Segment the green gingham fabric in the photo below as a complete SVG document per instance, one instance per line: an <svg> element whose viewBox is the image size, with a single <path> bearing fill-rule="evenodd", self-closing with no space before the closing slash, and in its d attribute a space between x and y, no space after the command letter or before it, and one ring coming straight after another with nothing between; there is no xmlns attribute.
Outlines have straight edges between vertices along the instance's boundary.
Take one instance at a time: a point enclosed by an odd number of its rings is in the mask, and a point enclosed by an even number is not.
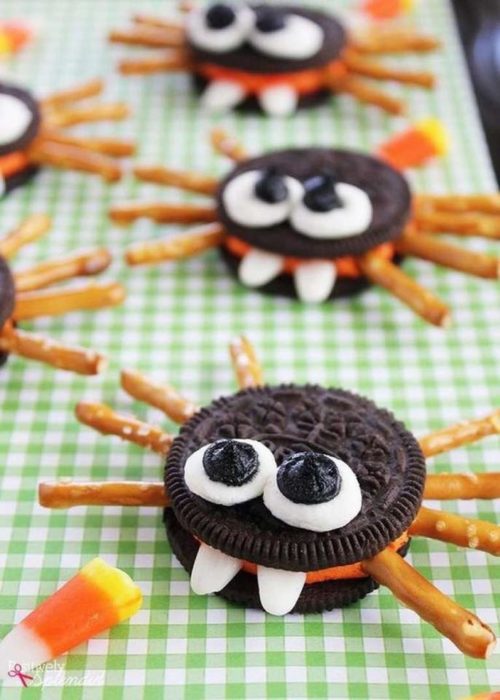
<svg viewBox="0 0 500 700"><path fill-rule="evenodd" d="M480 416L499 404L498 367L500 334L498 285L411 261L404 268L453 306L455 325L447 332L427 326L380 288L355 299L311 308L290 301L265 297L237 287L214 252L177 264L127 270L120 261L124 245L177 231L142 220L130 229L113 228L105 215L110 203L129 199L179 201L190 198L172 190L138 183L130 176L112 188L89 176L45 170L31 186L0 202L0 229L5 232L29 212L47 212L55 218L53 232L43 241L23 250L14 263L21 266L84 246L107 244L117 257L107 276L127 284L129 299L121 309L38 320L32 328L61 340L100 349L110 357L109 370L98 378L83 378L13 358L0 373L0 637L95 555L126 570L144 590L144 607L133 619L81 646L35 678L36 689L24 691L17 678L5 684L1 697L97 698L328 698L454 699L500 687L500 656L485 662L466 658L413 613L402 608L386 589L349 608L319 615L272 618L259 611L238 609L215 597L198 597L190 592L187 575L170 553L158 511L114 508L48 512L37 505L37 482L68 477L82 480L159 479L162 468L160 457L78 425L72 411L78 399L100 400L155 423L163 420L157 412L131 400L119 390L118 371L128 365L176 385L191 398L204 402L236 388L225 346L232 335L245 331L259 349L268 382L309 381L357 390L394 411L418 435L467 417ZM38 41L0 70L42 94L100 74L108 77L107 97L127 100L134 109L134 117L120 124L81 128L82 133L112 134L136 139L140 146L137 162L155 162L217 174L226 173L229 164L213 154L206 137L212 120L198 111L185 75L123 79L113 71L119 56L134 51L110 47L105 40L108 28L125 24L139 3L130 0L0 0L2 16L24 16L40 24ZM402 65L432 69L439 74L439 90L432 92L390 86L408 101L412 118L436 114L448 125L453 145L450 156L411 176L417 190L424 192L480 192L495 188L448 3L420 1L414 23L444 39L445 50L435 55L396 59ZM339 144L369 151L407 123L342 97L334 104L283 122L233 114L221 120L253 152L289 144ZM491 556L420 539L412 544L410 560L425 576L500 632L498 612L500 567ZM498 470L499 439L492 439L432 460L430 471ZM494 502L447 503L442 507L471 517L498 518ZM151 0L140 3L142 11L168 12L175 4ZM316 5L346 9L355 3L316 1ZM485 242L469 240L470 248L487 249Z"/></svg>

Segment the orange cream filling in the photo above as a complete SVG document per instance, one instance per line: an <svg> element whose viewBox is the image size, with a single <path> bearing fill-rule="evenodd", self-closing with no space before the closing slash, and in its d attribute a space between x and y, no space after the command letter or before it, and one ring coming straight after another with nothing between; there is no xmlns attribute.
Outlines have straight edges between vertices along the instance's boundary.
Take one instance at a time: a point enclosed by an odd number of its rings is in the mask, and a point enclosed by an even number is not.
<svg viewBox="0 0 500 700"><path fill-rule="evenodd" d="M338 277L344 277L355 278L363 276L355 257L350 256L333 259L337 271ZM242 258L251 251L253 247L237 238L232 236L227 236L224 240L223 245L227 248L229 252L239 258ZM373 253L386 260L390 260L394 257L395 251L395 246L391 243L385 243L373 249ZM284 273L292 275L299 265L305 263L304 259L292 257L284 257Z"/></svg>
<svg viewBox="0 0 500 700"><path fill-rule="evenodd" d="M21 151L16 151L0 157L0 174L6 178L21 172L29 166L29 160L26 154Z"/></svg>
<svg viewBox="0 0 500 700"><path fill-rule="evenodd" d="M325 87L325 73L327 72L335 77L341 77L346 74L346 69L341 60L335 60L323 67L281 74L256 74L208 63L201 63L196 66L196 72L210 81L219 80L236 82L243 87L247 94L252 95L258 94L267 88L279 85L287 85L291 87L300 95L304 95L316 92Z"/></svg>

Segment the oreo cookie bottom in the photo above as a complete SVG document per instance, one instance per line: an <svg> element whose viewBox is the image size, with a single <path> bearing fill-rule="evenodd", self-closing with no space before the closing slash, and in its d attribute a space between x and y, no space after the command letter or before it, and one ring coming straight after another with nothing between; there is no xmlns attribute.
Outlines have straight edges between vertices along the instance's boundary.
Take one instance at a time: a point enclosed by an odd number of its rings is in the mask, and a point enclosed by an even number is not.
<svg viewBox="0 0 500 700"><path fill-rule="evenodd" d="M5 179L5 195L9 193L15 189L27 183L37 174L39 170L39 166L31 166Z"/></svg>
<svg viewBox="0 0 500 700"><path fill-rule="evenodd" d="M291 612L302 614L319 613L351 605L378 588L378 584L370 577L360 579L350 579L318 583L305 585L296 605ZM175 555L187 572L191 572L198 549L198 545L192 536L180 526L171 508L164 510L164 520L167 537ZM262 609L259 596L256 576L245 572L240 572L224 589L217 594L230 602L246 607ZM405 547L403 555L409 547Z"/></svg>

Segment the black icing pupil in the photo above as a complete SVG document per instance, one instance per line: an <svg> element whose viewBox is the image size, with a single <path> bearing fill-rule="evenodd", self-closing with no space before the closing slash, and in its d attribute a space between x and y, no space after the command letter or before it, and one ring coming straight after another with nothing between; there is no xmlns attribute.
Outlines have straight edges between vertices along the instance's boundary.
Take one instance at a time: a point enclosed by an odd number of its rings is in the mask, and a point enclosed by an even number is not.
<svg viewBox="0 0 500 700"><path fill-rule="evenodd" d="M233 8L228 5L221 3L217 3L208 9L206 16L206 22L209 27L213 29L223 29L231 25L235 20L236 14Z"/></svg>
<svg viewBox="0 0 500 700"><path fill-rule="evenodd" d="M255 193L258 198L268 203L273 204L286 201L288 197L288 189L284 178L273 169L269 169L263 173L262 177L257 181L255 188Z"/></svg>
<svg viewBox="0 0 500 700"><path fill-rule="evenodd" d="M341 485L341 478L337 467L334 461L325 455L311 452L293 454L281 464L277 474L277 485L282 494L292 502L300 504L319 504L332 500L339 492Z"/></svg>
<svg viewBox="0 0 500 700"><path fill-rule="evenodd" d="M337 208L341 208L343 204L337 193L336 188L337 180L332 174L323 174L312 178L305 183L306 193L304 199L304 203L310 210L318 212L327 212Z"/></svg>
<svg viewBox="0 0 500 700"><path fill-rule="evenodd" d="M251 481L258 471L259 463L257 452L251 445L233 440L219 440L211 445L203 455L203 467L210 480L222 483L228 486L241 486Z"/></svg>
<svg viewBox="0 0 500 700"><path fill-rule="evenodd" d="M278 8L266 7L257 8L256 17L256 27L260 32L267 33L278 31L284 28L286 23L285 14L283 11Z"/></svg>

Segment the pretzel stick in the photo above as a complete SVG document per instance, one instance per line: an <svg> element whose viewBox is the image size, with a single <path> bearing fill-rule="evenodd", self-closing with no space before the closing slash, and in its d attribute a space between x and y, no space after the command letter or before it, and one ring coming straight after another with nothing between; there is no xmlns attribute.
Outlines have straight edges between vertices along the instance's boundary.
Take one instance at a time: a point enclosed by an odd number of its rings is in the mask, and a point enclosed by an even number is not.
<svg viewBox="0 0 500 700"><path fill-rule="evenodd" d="M52 222L48 216L43 214L33 214L20 223L17 227L5 236L0 242L0 255L8 259L12 257L19 249L28 244L35 241L41 237L50 229Z"/></svg>
<svg viewBox="0 0 500 700"><path fill-rule="evenodd" d="M139 13L137 13L132 16L132 21L137 24L160 28L167 30L173 33L177 33L185 39L185 31L183 26L181 23L155 16Z"/></svg>
<svg viewBox="0 0 500 700"><path fill-rule="evenodd" d="M211 141L212 145L217 152L237 162L247 159L248 155L244 147L231 136L223 129L219 128L214 128L211 132Z"/></svg>
<svg viewBox="0 0 500 700"><path fill-rule="evenodd" d="M0 349L5 352L46 363L60 369L69 371L84 375L96 375L107 365L104 357L90 350L62 345L43 337L12 328L4 328L0 333Z"/></svg>
<svg viewBox="0 0 500 700"><path fill-rule="evenodd" d="M462 608L441 592L419 573L398 554L387 548L375 556L362 562L362 569L379 583L389 588L398 600L414 611L423 619L431 624L440 632L454 643L464 654L476 658L487 658L495 649L496 639L491 629L472 613Z"/></svg>
<svg viewBox="0 0 500 700"><path fill-rule="evenodd" d="M136 149L134 143L128 141L112 138L88 137L74 136L58 130L46 130L43 134L43 139L54 143L75 146L81 149L90 151L117 158L126 157L133 155Z"/></svg>
<svg viewBox="0 0 500 700"><path fill-rule="evenodd" d="M134 174L137 178L146 182L161 184L201 194L210 195L214 195L218 186L217 179L204 175L193 172L175 170L159 166L138 166L134 168Z"/></svg>
<svg viewBox="0 0 500 700"><path fill-rule="evenodd" d="M434 456L480 440L485 437L497 434L500 434L500 409L498 409L484 418L465 421L430 434L420 439L419 444L426 458Z"/></svg>
<svg viewBox="0 0 500 700"><path fill-rule="evenodd" d="M433 210L454 213L475 211L490 214L500 214L500 193L491 194L457 195L416 195L414 200L417 209L424 211Z"/></svg>
<svg viewBox="0 0 500 700"><path fill-rule="evenodd" d="M77 108L63 108L55 110L47 116L48 126L64 128L80 124L107 121L118 121L122 120L130 115L130 109L125 103L117 102L118 103L98 104L94 104L87 107Z"/></svg>
<svg viewBox="0 0 500 700"><path fill-rule="evenodd" d="M225 236L224 229L216 223L194 229L191 232L161 240L142 243L129 248L125 254L126 262L131 265L155 264L161 262L181 259L197 255L207 250L219 246L223 241Z"/></svg>
<svg viewBox="0 0 500 700"><path fill-rule="evenodd" d="M236 375L239 388L244 389L263 385L263 379L262 370L253 346L246 337L241 336L232 340L229 347L231 359Z"/></svg>
<svg viewBox="0 0 500 700"><path fill-rule="evenodd" d="M496 258L452 245L431 235L427 235L422 233L412 234L405 232L396 242L397 251L405 255L409 255L441 265L468 274L483 278L496 279L500 276L500 261Z"/></svg>
<svg viewBox="0 0 500 700"><path fill-rule="evenodd" d="M58 483L39 483L38 493L40 505L46 508L57 509L64 509L79 506L125 506L156 507L161 508L170 506L170 501L165 493L165 486L161 483L135 482L92 482L82 483L62 481Z"/></svg>
<svg viewBox="0 0 500 700"><path fill-rule="evenodd" d="M159 409L175 422L181 424L187 421L199 410L197 406L183 398L174 388L156 383L137 371L127 370L121 371L121 385L126 392L133 397L154 407Z"/></svg>
<svg viewBox="0 0 500 700"><path fill-rule="evenodd" d="M161 454L167 454L173 440L172 436L164 432L158 427L147 424L136 419L115 413L110 407L103 404L86 402L80 402L76 407L75 411L77 419L82 423L105 435L115 435L123 439Z"/></svg>
<svg viewBox="0 0 500 700"><path fill-rule="evenodd" d="M348 74L340 76L328 72L324 75L326 84L333 92L338 93L350 94L361 102L378 107L390 114L399 115L404 114L406 108L403 102L359 79Z"/></svg>
<svg viewBox="0 0 500 700"><path fill-rule="evenodd" d="M71 103L102 94L104 86L103 80L96 79L71 88L52 93L41 100L42 107L53 109L62 107L69 103Z"/></svg>
<svg viewBox="0 0 500 700"><path fill-rule="evenodd" d="M187 72L191 70L191 62L184 51L172 51L165 55L148 57L137 59L126 59L121 61L118 66L120 73L124 75L143 75L164 72Z"/></svg>
<svg viewBox="0 0 500 700"><path fill-rule="evenodd" d="M38 139L29 150L30 159L37 164L49 165L58 168L95 174L109 182L118 181L121 177L121 168L115 161L108 157L97 153L93 153L78 147Z"/></svg>
<svg viewBox="0 0 500 700"><path fill-rule="evenodd" d="M371 27L370 30L365 32L356 34L350 38L350 47L361 53L368 53L383 54L419 52L417 53L431 52L441 47L441 42L434 37L419 34L410 30L400 29L380 29L375 31Z"/></svg>
<svg viewBox="0 0 500 700"><path fill-rule="evenodd" d="M109 33L108 38L111 43L117 43L125 45L137 46L149 48L176 48L184 45L185 41L184 36L174 32L162 28L143 25L138 26L125 30L113 30Z"/></svg>
<svg viewBox="0 0 500 700"><path fill-rule="evenodd" d="M358 259L358 263L365 276L386 289L408 306L425 320L434 325L442 327L448 326L450 322L450 314L448 308L436 297L416 283L389 260L385 260L376 254L368 253Z"/></svg>
<svg viewBox="0 0 500 700"><path fill-rule="evenodd" d="M478 474L474 473L454 474L450 473L428 474L426 478L424 494L424 499L443 500L450 500L491 499L500 498L500 472L495 473L484 473Z"/></svg>
<svg viewBox="0 0 500 700"><path fill-rule="evenodd" d="M474 519L467 519L458 515L442 511L421 507L409 530L410 536L421 536L435 539L462 547L467 547L498 556L500 552L500 527L485 521Z"/></svg>
<svg viewBox="0 0 500 700"><path fill-rule="evenodd" d="M500 239L500 218L491 215L475 213L452 213L440 211L427 211L420 209L416 209L414 216L418 228L428 232L439 233L444 232L458 235L483 237L489 239Z"/></svg>
<svg viewBox="0 0 500 700"><path fill-rule="evenodd" d="M115 205L110 209L109 214L110 218L116 223L122 225L126 225L140 218L148 218L159 223L184 223L182 224L216 221L217 215L216 211L214 207L203 206L191 204L145 203L137 203L134 202Z"/></svg>
<svg viewBox="0 0 500 700"><path fill-rule="evenodd" d="M17 292L25 292L43 288L75 277L95 275L100 273L109 267L112 259L108 250L104 248L99 248L57 260L43 262L37 265L15 273L15 283Z"/></svg>
<svg viewBox="0 0 500 700"><path fill-rule="evenodd" d="M113 306L121 303L125 297L125 291L122 285L117 283L94 284L68 289L34 291L17 295L13 316L16 321L25 320L46 316L52 316L59 315L74 311L99 309L109 306Z"/></svg>
<svg viewBox="0 0 500 700"><path fill-rule="evenodd" d="M343 54L342 59L349 72L366 77L378 80L388 80L417 86L429 89L434 87L436 81L435 76L431 73L423 71L408 71L389 67L375 61L351 50L347 49Z"/></svg>

